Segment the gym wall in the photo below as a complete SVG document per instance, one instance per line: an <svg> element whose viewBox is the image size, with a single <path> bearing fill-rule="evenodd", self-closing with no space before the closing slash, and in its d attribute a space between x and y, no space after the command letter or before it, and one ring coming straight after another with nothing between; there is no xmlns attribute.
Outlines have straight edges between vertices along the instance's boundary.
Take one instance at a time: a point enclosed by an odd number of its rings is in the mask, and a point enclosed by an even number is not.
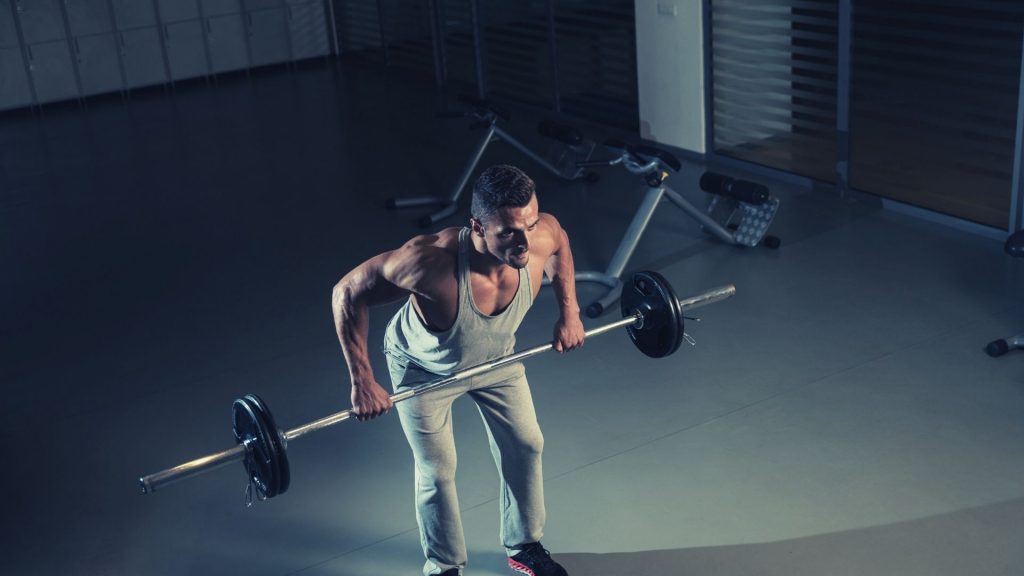
<svg viewBox="0 0 1024 576"><path fill-rule="evenodd" d="M469 93L486 99L542 108L634 132L639 130L634 0L534 0L524 1L492 0L337 0L335 8L342 54L434 75L442 87L451 93Z"/></svg>
<svg viewBox="0 0 1024 576"><path fill-rule="evenodd" d="M103 94L326 55L331 53L330 6L322 0L0 0L0 111Z"/></svg>

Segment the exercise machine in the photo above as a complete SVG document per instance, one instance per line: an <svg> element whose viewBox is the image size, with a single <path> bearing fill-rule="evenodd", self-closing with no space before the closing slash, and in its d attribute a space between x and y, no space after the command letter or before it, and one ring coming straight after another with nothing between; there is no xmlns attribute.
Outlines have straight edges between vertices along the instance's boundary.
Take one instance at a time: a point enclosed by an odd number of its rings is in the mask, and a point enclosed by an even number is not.
<svg viewBox="0 0 1024 576"><path fill-rule="evenodd" d="M700 188L714 196L706 212L698 208L677 192L664 184L670 173L678 172L681 168L681 162L668 151L647 144L632 145L616 140L607 140L603 146L616 155L613 159L602 161L583 161L578 164L582 169L600 166L621 166L631 173L641 177L647 191L606 270L602 271L578 271L575 276L577 281L602 284L609 289L606 294L586 307L585 312L588 317L597 318L619 297L622 287L620 278L658 206L665 198L701 224L704 230L727 244L750 247L762 244L775 250L782 241L766 233L779 207L779 200L771 195L766 186L707 171L700 179Z"/></svg>
<svg viewBox="0 0 1024 576"><path fill-rule="evenodd" d="M393 198L386 201L386 208L394 209L428 206L442 206L438 210L419 219L418 224L422 227L429 227L456 212L459 198L462 194L488 146L494 141L504 141L530 158L556 176L569 181L582 179L592 183L598 177L579 165L589 159L596 145L572 127L550 120L540 121L537 132L554 142L546 155L539 154L511 135L500 125L499 121L508 121L510 117L508 113L488 101L461 95L458 100L467 107L465 111L440 114L444 117L464 117L472 120L471 128L485 130L462 173L448 197L433 196L425 197Z"/></svg>

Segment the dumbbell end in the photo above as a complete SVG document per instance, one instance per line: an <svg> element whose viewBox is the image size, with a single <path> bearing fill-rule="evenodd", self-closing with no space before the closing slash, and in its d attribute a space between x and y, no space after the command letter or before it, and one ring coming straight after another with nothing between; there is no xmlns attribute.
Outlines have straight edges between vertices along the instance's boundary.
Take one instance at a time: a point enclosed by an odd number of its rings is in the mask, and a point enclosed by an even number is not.
<svg viewBox="0 0 1024 576"><path fill-rule="evenodd" d="M590 318L596 318L600 316L604 312L604 308L600 302L595 302L587 306L585 310L585 314Z"/></svg>
<svg viewBox="0 0 1024 576"><path fill-rule="evenodd" d="M1009 351L1009 344L1004 338L990 342L985 348L985 352L991 357L999 357L1005 354Z"/></svg>
<svg viewBox="0 0 1024 576"><path fill-rule="evenodd" d="M396 199L392 198L390 198L385 201L385 208L390 210L391 209L395 209L397 208L397 204Z"/></svg>
<svg viewBox="0 0 1024 576"><path fill-rule="evenodd" d="M766 235L762 240L763 245L768 248L773 250L779 248L781 244L781 239L775 236L771 235Z"/></svg>
<svg viewBox="0 0 1024 576"><path fill-rule="evenodd" d="M139 483L141 494L145 495L153 491L148 485L145 477L139 477Z"/></svg>

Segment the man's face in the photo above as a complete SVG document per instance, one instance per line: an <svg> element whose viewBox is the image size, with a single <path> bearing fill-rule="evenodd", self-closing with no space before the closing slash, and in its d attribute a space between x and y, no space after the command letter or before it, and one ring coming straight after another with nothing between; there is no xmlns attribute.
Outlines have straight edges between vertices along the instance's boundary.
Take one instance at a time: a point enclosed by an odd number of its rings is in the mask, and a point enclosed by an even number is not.
<svg viewBox="0 0 1024 576"><path fill-rule="evenodd" d="M525 207L507 207L500 209L483 222L472 218L473 232L483 237L488 252L497 259L514 268L519 269L526 267L529 261L530 242L539 221L538 201L535 194Z"/></svg>

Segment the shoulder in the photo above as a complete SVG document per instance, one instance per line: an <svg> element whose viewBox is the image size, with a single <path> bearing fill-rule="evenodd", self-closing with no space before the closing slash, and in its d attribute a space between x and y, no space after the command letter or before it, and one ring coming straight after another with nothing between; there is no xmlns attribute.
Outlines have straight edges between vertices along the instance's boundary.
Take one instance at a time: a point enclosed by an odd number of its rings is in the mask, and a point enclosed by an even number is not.
<svg viewBox="0 0 1024 576"><path fill-rule="evenodd" d="M415 236L400 247L384 254L381 264L382 272L388 280L401 287L414 291L425 282L431 282L439 275L448 275L457 260L459 228L448 228L435 233Z"/></svg>
<svg viewBox="0 0 1024 576"><path fill-rule="evenodd" d="M549 254L557 252L560 246L562 246L565 233L558 220L552 215L548 213L540 213L538 223L538 234L535 238L534 243L545 252Z"/></svg>

